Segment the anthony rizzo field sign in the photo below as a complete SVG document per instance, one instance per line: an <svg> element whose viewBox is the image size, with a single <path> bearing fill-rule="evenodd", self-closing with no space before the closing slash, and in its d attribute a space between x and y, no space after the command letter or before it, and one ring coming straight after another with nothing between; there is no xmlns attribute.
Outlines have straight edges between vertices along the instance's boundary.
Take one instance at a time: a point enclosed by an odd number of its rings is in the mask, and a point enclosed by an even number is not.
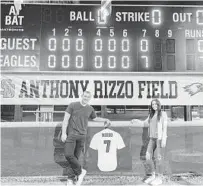
<svg viewBox="0 0 203 186"><path fill-rule="evenodd" d="M45 75L37 75L31 74L25 75L15 74L15 76L4 74L1 75L1 98L2 104L22 104L24 105L29 104L36 105L41 104L50 105L67 105L73 101L77 101L84 90L89 90L92 94L92 98L91 105L103 105L108 103L108 105L148 105L152 98L159 98L164 105L199 105L203 104L203 79L201 74L193 74L193 78L191 79L190 75L164 74L148 74L147 77L144 73L140 74L128 74L122 73L122 75L114 74L110 73L105 75L86 74L74 73L75 74Z"/></svg>

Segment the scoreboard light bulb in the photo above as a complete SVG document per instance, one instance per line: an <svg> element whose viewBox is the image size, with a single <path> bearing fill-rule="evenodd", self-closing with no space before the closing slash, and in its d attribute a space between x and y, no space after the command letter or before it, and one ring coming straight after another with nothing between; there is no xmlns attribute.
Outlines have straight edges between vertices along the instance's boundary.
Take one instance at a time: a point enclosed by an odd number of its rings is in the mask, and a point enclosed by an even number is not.
<svg viewBox="0 0 203 186"><path fill-rule="evenodd" d="M98 51L96 52L100 51L99 52L102 51L102 40L100 39L95 39L95 43L94 41L95 45L94 44L95 48L95 51ZM98 44L98 43L99 43L100 44ZM98 46L99 45L99 48Z"/></svg>
<svg viewBox="0 0 203 186"><path fill-rule="evenodd" d="M145 63L145 68L149 68L148 56L141 56L142 60L143 58Z"/></svg>
<svg viewBox="0 0 203 186"><path fill-rule="evenodd" d="M203 40L198 40L198 52L203 52Z"/></svg>
<svg viewBox="0 0 203 186"><path fill-rule="evenodd" d="M70 59L69 55L63 55L62 58L62 67L65 68L69 68L70 64Z"/></svg>
<svg viewBox="0 0 203 186"><path fill-rule="evenodd" d="M81 55L77 55L76 58L76 68L83 68L84 64L83 60L83 56Z"/></svg>
<svg viewBox="0 0 203 186"><path fill-rule="evenodd" d="M103 25L107 23L107 18L108 16L105 10L102 11L100 8L97 12L97 23L101 25L102 24Z"/></svg>
<svg viewBox="0 0 203 186"><path fill-rule="evenodd" d="M76 51L83 51L84 49L84 39L79 38L79 39L76 40Z"/></svg>
<svg viewBox="0 0 203 186"><path fill-rule="evenodd" d="M122 41L121 48L123 52L128 52L130 47L129 46L129 39L123 39Z"/></svg>
<svg viewBox="0 0 203 186"><path fill-rule="evenodd" d="M97 13L98 15L98 24L106 24L107 22L107 18L110 14L111 15L112 8L111 1L112 0L102 0L101 3L101 7L98 11Z"/></svg>
<svg viewBox="0 0 203 186"><path fill-rule="evenodd" d="M161 23L161 11L157 9L153 9L155 10L152 10L152 24L155 25L160 25ZM156 15L158 15L158 20L156 20Z"/></svg>
<svg viewBox="0 0 203 186"><path fill-rule="evenodd" d="M50 39L49 37L48 44L48 49L51 51L56 51L56 46L57 42L56 38L51 37Z"/></svg>
<svg viewBox="0 0 203 186"><path fill-rule="evenodd" d="M108 66L111 70L112 69L116 68L116 57L114 56L109 56L108 59ZM112 64L113 61L113 66Z"/></svg>
<svg viewBox="0 0 203 186"><path fill-rule="evenodd" d="M127 69L130 67L130 63L129 56L122 56L122 68Z"/></svg>
<svg viewBox="0 0 203 186"><path fill-rule="evenodd" d="M95 68L98 68L96 69L101 68L102 68L102 56L95 56Z"/></svg>
<svg viewBox="0 0 203 186"><path fill-rule="evenodd" d="M196 21L198 25L203 25L203 10L197 10L196 13ZM201 20L201 21L200 22L200 20Z"/></svg>

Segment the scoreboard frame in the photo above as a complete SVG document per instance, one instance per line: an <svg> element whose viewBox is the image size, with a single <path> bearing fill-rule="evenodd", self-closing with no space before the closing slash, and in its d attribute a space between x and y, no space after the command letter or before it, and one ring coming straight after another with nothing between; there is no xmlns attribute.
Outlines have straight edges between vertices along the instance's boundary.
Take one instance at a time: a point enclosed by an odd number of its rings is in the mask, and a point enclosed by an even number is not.
<svg viewBox="0 0 203 186"><path fill-rule="evenodd" d="M163 54L160 54L161 56L158 55L159 58L156 58L157 56L155 54L152 54L150 53L150 55L155 55L155 59L154 59L155 62L156 63L158 64L158 66L160 69L155 69L156 64L151 60L152 61L151 63L152 69L147 69L148 68L147 66L149 61L148 57L144 56L140 54L137 54L136 58L137 57L136 60L134 60L131 63L134 64L136 66L134 70L132 69L129 70L129 68L125 70L125 69L119 67L119 69L110 68L110 69L102 69L102 70L99 69L99 70L97 71L97 69L88 69L88 70L73 69L73 70L64 70L64 69L61 69L62 67L59 68L59 69L54 69L54 68L58 68L55 66L59 64L54 63L55 65L53 69L53 70L49 68L49 70L46 69L47 68L39 65L42 65L42 61L44 61L43 59L41 59L41 53L45 53L39 49L40 50L40 57L39 57L38 62L39 64L35 66L38 68L36 70L33 70L33 69L29 70L29 67L28 70L26 70L26 72L37 71L38 72L50 71L63 71L70 72L73 71L73 72L77 72L78 70L79 72L84 72L87 71L87 72L96 71L96 72L99 72L99 71L104 73L109 71L110 72L116 71L116 72L134 72L134 73L147 71L146 72L166 72L169 71L169 72L202 72L203 71L203 67L201 71L201 68L195 67L194 63L194 59L198 66L198 62L196 62L197 60L201 60L202 59L201 54L196 54L197 52L194 54L187 55L189 60L193 60L193 63L191 62L192 64L190 64L190 61L189 61L189 70L188 71L185 69L186 67L178 67L179 69L175 70L173 68L176 68L177 65L175 67L168 67L168 63L166 64L165 62L163 63L164 60L169 60L169 62L172 60L173 61L173 56L177 55L173 53L171 55L166 56L166 53ZM154 7L154 6L159 6L159 7L172 7L172 5L161 5L160 3L159 5L145 5L145 4L122 5L122 4L114 4L112 6L116 7L123 6L123 7L133 6L133 7ZM50 5L50 6L55 6L56 5L70 6L73 7L74 6L98 6L98 4L78 4L78 5L75 5L75 4L68 4L69 5L57 4L56 2L55 4L40 3L40 4L34 3L38 5ZM200 7L198 5L176 5L174 7L178 7L180 8L183 7L186 8L190 8L190 7L197 8L197 7ZM129 64L128 60L129 60L128 54L127 56L121 56L122 57L122 61L125 58L124 63L122 62L122 64ZM109 57L111 57L111 59L113 59L113 63L112 63L112 60L109 61L108 63L108 66L109 66L109 64L116 64L115 61L117 62L117 60L112 58L113 56L108 56L108 60L109 60ZM143 60L146 61L146 63L144 67L141 67L143 63L139 62L139 60ZM37 46L41 48L42 42L41 38L39 38L40 40L39 46ZM87 58L89 58L90 57L90 53L88 53L86 55ZM23 73L23 69L22 70L17 70L16 68L14 71L21 71ZM5 70L1 72L9 71L12 72L12 70ZM156 62L158 60L159 61L160 58L160 65ZM143 50L143 47L141 46L142 50L140 49L140 50L145 52L145 50ZM116 56L116 58L120 58L120 56L115 55ZM176 44L174 43L174 47L176 47L177 48ZM1 3L1 4L9 4L9 3ZM87 60L89 64L90 63L90 60ZM106 64L107 63L106 60L104 60ZM98 64L95 60L95 64ZM104 57L106 54L103 55L102 57ZM64 59L69 59L69 58L64 58ZM169 68L170 70L168 70L166 68ZM196 70L194 70L193 68L196 68ZM166 41L166 45L168 40ZM202 43L198 41L198 43ZM101 64L101 60L99 64ZM59 60L56 61L57 63ZM41 32L40 32L40 35L41 35ZM141 45L143 42L141 42ZM175 51L175 48L174 48L174 51ZM202 50L199 50L201 52ZM136 52L139 53L139 51ZM58 54L57 54L57 57L58 57ZM53 57L53 55L50 56ZM68 57L65 55L65 57ZM69 57L73 55L70 55ZM129 65L126 66L129 67ZM43 71L43 68L45 68ZM78 62L79 65L80 63ZM145 41L147 41L146 39ZM154 53L153 51L152 53ZM94 54L92 53L92 55ZM62 57L64 57L64 55ZM96 57L98 56L96 55ZM165 59L167 57L167 59ZM113 67L115 67L115 65ZM42 70L40 70L42 68ZM200 71L198 71L200 69ZM42 28L39 28L42 29ZM112 43L112 42L109 42ZM141 58L138 57L141 57ZM146 69L145 69L146 66ZM203 7L203 5L202 6ZM115 29L116 30L116 28ZM146 44L146 42L145 43Z"/></svg>

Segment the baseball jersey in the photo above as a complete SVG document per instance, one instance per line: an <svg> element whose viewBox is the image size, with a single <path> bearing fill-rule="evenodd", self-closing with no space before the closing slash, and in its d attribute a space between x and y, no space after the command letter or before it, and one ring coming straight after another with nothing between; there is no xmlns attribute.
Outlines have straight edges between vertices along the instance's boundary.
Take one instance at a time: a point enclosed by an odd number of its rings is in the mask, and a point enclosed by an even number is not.
<svg viewBox="0 0 203 186"><path fill-rule="evenodd" d="M120 134L114 131L107 128L95 134L92 139L90 143L90 148L91 148L98 151L98 161L97 165L100 170L103 171L114 171L117 167L117 149L121 149L125 147L124 141L123 140Z"/></svg>

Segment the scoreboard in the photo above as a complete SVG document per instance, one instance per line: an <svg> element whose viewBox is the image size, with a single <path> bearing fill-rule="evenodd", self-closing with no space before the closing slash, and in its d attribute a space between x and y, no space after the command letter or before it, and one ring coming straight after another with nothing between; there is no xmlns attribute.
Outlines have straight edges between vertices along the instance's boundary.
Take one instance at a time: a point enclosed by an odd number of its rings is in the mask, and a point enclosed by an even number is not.
<svg viewBox="0 0 203 186"><path fill-rule="evenodd" d="M111 13L101 11L99 5L39 5L29 4L23 5L21 10L17 12L15 7L11 4L2 4L1 9L1 33L0 46L1 52L0 59L1 71L17 71L21 72L40 71L89 71L136 72L141 72L145 71L158 72L203 72L203 6L184 6L158 5L154 6L144 5L113 5Z"/></svg>

